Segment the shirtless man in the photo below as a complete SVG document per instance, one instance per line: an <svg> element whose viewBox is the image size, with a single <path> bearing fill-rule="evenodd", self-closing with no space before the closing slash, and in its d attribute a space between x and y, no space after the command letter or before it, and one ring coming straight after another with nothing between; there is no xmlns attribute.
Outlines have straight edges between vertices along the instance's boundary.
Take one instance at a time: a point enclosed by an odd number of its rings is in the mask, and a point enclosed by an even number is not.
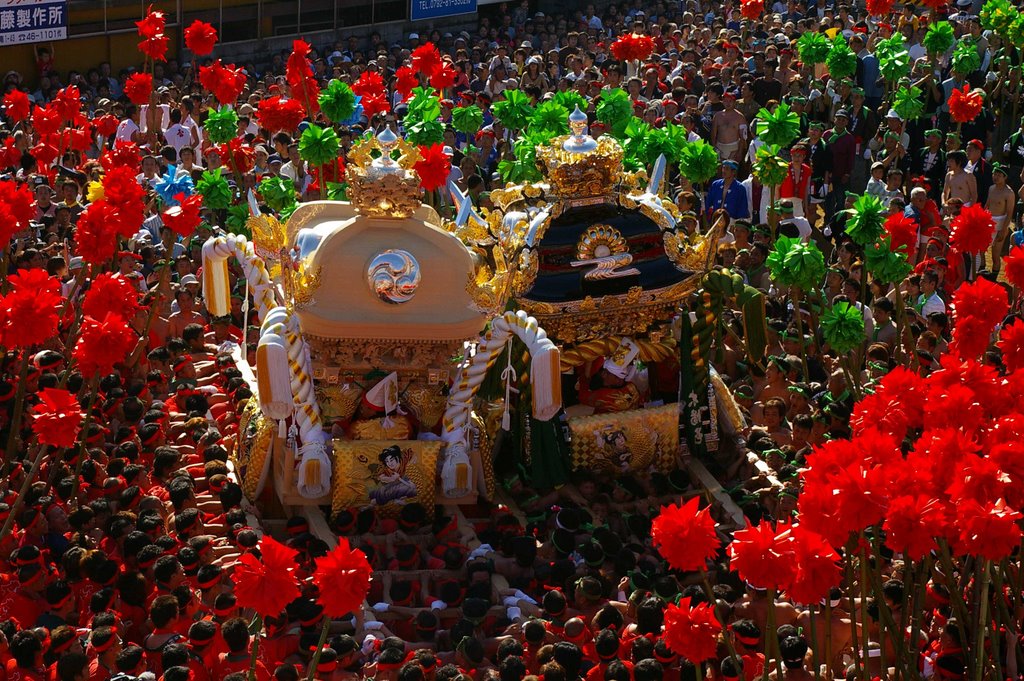
<svg viewBox="0 0 1024 681"><path fill-rule="evenodd" d="M751 619L762 631L766 630L769 603L766 590L756 590L748 584L745 595L735 604L732 613L733 621L741 619ZM786 624L796 625L800 614L793 605L787 602L776 600L775 622L777 627Z"/></svg>
<svg viewBox="0 0 1024 681"><path fill-rule="evenodd" d="M947 171L943 192L943 203L954 197L962 200L965 205L970 205L977 201L978 194L976 177L971 173L966 172L965 167L967 163L966 153L961 150L956 150L947 154Z"/></svg>
<svg viewBox="0 0 1024 681"><path fill-rule="evenodd" d="M830 595L831 600L828 642L831 648L828 654L831 659L826 662L826 631L822 621L824 617L824 608L819 605L816 626L811 629L811 610L805 611L799 615L797 626L813 634L809 643L813 650L817 651L819 661L823 664L827 662L833 674L838 679L845 668L843 661L843 651L848 649L851 638L851 626L848 612L843 607L844 603L841 599L841 591L834 587Z"/></svg>
<svg viewBox="0 0 1024 681"><path fill-rule="evenodd" d="M757 401L764 406L770 399L781 399L788 407L791 393L788 389L790 385L785 373L790 369L785 364L785 359L780 357L774 357L768 363L765 375L765 381L757 396Z"/></svg>
<svg viewBox="0 0 1024 681"><path fill-rule="evenodd" d="M179 306L179 311L172 314L168 320L168 330L169 336L177 338L182 336L184 331L185 327L191 324L197 324L205 326L206 321L201 312L195 309L194 304L194 296L192 292L183 287L176 292L175 298Z"/></svg>
<svg viewBox="0 0 1024 681"><path fill-rule="evenodd" d="M745 117L736 109L736 98L734 93L727 91L722 98L724 109L714 115L712 124L711 139L712 143L718 151L721 159L740 162L743 156L747 139L747 126Z"/></svg>
<svg viewBox="0 0 1024 681"><path fill-rule="evenodd" d="M992 174L993 184L989 191L986 207L991 213L995 222L996 229L991 248L991 256L992 260L991 271L995 274L999 273L1002 260L1002 250L1009 232L1009 225L1015 205L1015 199L1013 191L1007 184L1007 172L1006 168L997 163L992 163Z"/></svg>

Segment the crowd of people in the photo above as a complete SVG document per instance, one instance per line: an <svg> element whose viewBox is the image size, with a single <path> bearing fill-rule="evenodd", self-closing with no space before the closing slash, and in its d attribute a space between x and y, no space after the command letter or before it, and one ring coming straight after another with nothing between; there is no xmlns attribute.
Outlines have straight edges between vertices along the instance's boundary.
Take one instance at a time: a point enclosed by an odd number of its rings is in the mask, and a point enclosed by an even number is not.
<svg viewBox="0 0 1024 681"><path fill-rule="evenodd" d="M330 518L331 529L365 552L376 573L365 610L330 623L326 643L319 637L325 615L312 586L260 630L236 603L231 577L240 555L259 551L260 514L246 501L230 464L243 408L252 394L233 358L242 344L253 353L260 330L243 282L233 289L230 315L211 318L202 300L202 243L233 228L229 209L202 206L199 226L186 239L163 222L162 183L223 168L235 204L269 177L290 179L298 202L328 197L324 171L304 161L299 138L318 113L288 131L261 127L261 104L291 94L288 50L242 67L236 140L251 154L251 168L239 168L205 129L216 104L196 72L210 59L186 53L149 65L154 90L148 104L133 104L126 91L142 67L113 71L108 62L82 72L61 46L37 47L37 73L6 73L0 130L2 181L31 190L34 213L4 251L7 277L42 270L59 281L66 308L56 337L4 355L0 402L5 450L0 511L0 677L36 681L232 681L380 679L386 681L645 681L715 679L891 678L897 658L878 621L857 621L866 601L902 607L908 600L900 560L889 555L880 592L858 579L833 589L825 609L742 583L719 554L706 577L669 569L650 540L658 505L694 493L684 473L603 481L578 472L566 489L536 489L517 479L516 507L481 504L461 523L450 512L406 504L397 522L363 509ZM506 4L472 31L410 33L391 45L373 29L323 40L307 53L313 80L354 83L366 72L380 74L385 102L381 110L337 127L342 157L363 132L390 126L401 134L408 103L397 81L416 48L431 42L454 73L439 102L450 180L481 210L492 208L488 192L503 186L502 163L514 161L516 136L492 111L514 89L538 104L571 90L583 97L592 125L603 92L626 89L635 115L654 129L673 124L717 150L720 166L713 181L695 185L670 166L665 191L703 231L725 213L716 263L766 295L769 358L761 365L747 361L739 332L724 337L718 368L749 420L744 443L768 465L769 475L745 462L720 472L750 520L774 523L794 516L802 468L824 442L848 437L856 397L899 365L925 377L939 369L951 346L951 298L965 281L998 280L1020 216L1024 159L1020 51L982 27L978 0L961 0L937 9L904 2L873 16L859 3L777 0L752 19L734 2L627 0L549 16L526 0ZM139 302L129 321L135 340L114 372L90 381L72 351L83 304L103 273L128 282ZM141 208L105 267L83 258L81 224L118 149L131 149ZM879 198L887 212L913 220L912 273L894 285L873 276L863 248L848 235L849 210L862 194ZM923 638L917 675L957 680L969 674L961 649L970 633L952 617L948 579L937 567L914 622ZM726 628L714 657L696 664L675 652L664 637L666 603L707 602L710 594ZM799 301L770 275L769 256L777 234L816 243L828 261L826 275ZM758 114L785 104L798 116L799 136L783 153L788 177L775 191L757 182ZM89 414L79 445L59 449L40 442L31 414L45 405L41 390L70 390ZM902 35L924 111L910 121L898 114L873 49L892 35ZM73 85L86 126L57 150L41 139L46 120L13 114L20 91L34 108L56 106ZM818 313L837 302L849 302L863 314L866 343L844 357L824 344ZM843 37L858 58L855 74L832 79L824 65L800 63L797 40L807 32ZM951 223L965 206L986 207L996 225L984 253L966 255L950 246ZM977 46L979 67L966 74L952 69L951 53L933 55L922 45L929 25L941 19ZM328 547L303 518L292 518L277 535L299 552L296 570L307 577ZM980 114L962 125L950 118L950 95L965 86L984 97ZM652 38L653 54L643 61L617 60L610 45L628 33ZM999 655L1008 678L1017 678L1019 611ZM452 111L468 103L480 107L484 119L475 134L455 130ZM988 367L1005 369L994 346L983 356ZM436 196L443 217L455 214L448 197ZM5 346L19 347L17 328L4 331Z"/></svg>

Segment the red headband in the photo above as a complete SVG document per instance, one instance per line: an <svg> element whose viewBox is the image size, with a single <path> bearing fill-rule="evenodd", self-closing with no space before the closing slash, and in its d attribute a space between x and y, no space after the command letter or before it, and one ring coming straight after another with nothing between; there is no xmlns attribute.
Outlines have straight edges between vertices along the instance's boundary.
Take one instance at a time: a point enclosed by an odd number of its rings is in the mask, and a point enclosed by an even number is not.
<svg viewBox="0 0 1024 681"><path fill-rule="evenodd" d="M90 640L90 646L98 653L102 653L109 649L113 646L117 639L117 635L113 634L104 643L97 645L94 641Z"/></svg>

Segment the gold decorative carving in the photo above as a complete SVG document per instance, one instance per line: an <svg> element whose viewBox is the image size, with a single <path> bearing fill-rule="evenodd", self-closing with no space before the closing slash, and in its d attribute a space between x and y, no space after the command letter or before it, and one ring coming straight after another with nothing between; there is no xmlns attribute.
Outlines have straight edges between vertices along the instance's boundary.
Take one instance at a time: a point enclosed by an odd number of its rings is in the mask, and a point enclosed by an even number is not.
<svg viewBox="0 0 1024 681"><path fill-rule="evenodd" d="M681 300L695 290L699 282L697 278L692 277L668 287L646 291L634 286L625 294L604 296L598 299L587 297L580 301L571 301L564 303L549 303L520 298L519 303L526 312L535 317L548 334L562 343L576 343L610 336L639 335L675 314Z"/></svg>
<svg viewBox="0 0 1024 681"><path fill-rule="evenodd" d="M417 377L426 380L431 371L447 370L453 366L455 356L461 351L463 341L405 341L399 344L393 340L377 339L340 339L303 335L310 348L314 374L323 369L325 377L328 373L351 374L359 377L375 370L388 372L397 371L401 380L407 381Z"/></svg>
<svg viewBox="0 0 1024 681"><path fill-rule="evenodd" d="M577 244L577 260L589 260L627 253L628 249L627 243L618 230L606 224L595 224L587 228L580 238Z"/></svg>
<svg viewBox="0 0 1024 681"><path fill-rule="evenodd" d="M411 174L404 177L397 175L386 175L379 178L369 178L350 165L346 173L349 182L348 197L359 212L370 217L402 219L412 216L421 204L421 198L418 177Z"/></svg>
<svg viewBox="0 0 1024 681"><path fill-rule="evenodd" d="M292 290L293 298L293 305L295 309L301 309L311 304L314 300L315 293L321 284L321 267L317 266L312 272L300 264L299 270L293 278L293 286Z"/></svg>
<svg viewBox="0 0 1024 681"><path fill-rule="evenodd" d="M539 259L535 251L531 249L526 249L521 252L518 259L518 266L515 274L512 292L514 296L520 296L526 293L532 286L539 270Z"/></svg>
<svg viewBox="0 0 1024 681"><path fill-rule="evenodd" d="M564 148L565 142L572 136L567 135L554 138L548 145L539 146L537 150L538 159L546 166L551 194L561 197L588 197L611 193L620 182L623 150L617 141L607 136L599 137L594 151L574 152ZM523 193L527 191L524 186Z"/></svg>
<svg viewBox="0 0 1024 681"><path fill-rule="evenodd" d="M280 255L281 251L287 248L288 238L286 227L275 216L262 214L248 218L246 224L251 233L255 252L266 260L268 256L276 260Z"/></svg>
<svg viewBox="0 0 1024 681"><path fill-rule="evenodd" d="M346 174L349 184L348 195L351 202L359 212L370 217L389 218L406 218L412 216L421 205L421 194L419 177L412 169L419 158L418 150L404 139L386 131L389 135L368 136L356 143L350 151ZM399 158L392 160L395 151L399 152ZM376 151L380 154L376 159L372 154Z"/></svg>

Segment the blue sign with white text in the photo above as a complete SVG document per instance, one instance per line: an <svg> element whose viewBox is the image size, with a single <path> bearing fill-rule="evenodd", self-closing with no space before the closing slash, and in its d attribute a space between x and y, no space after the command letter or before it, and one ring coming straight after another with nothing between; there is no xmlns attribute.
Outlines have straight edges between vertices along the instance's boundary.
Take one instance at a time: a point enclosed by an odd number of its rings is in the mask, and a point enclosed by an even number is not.
<svg viewBox="0 0 1024 681"><path fill-rule="evenodd" d="M0 0L0 45L23 44L66 39L68 22L67 9L67 0Z"/></svg>
<svg viewBox="0 0 1024 681"><path fill-rule="evenodd" d="M411 0L410 20L424 20L477 12L477 0Z"/></svg>

